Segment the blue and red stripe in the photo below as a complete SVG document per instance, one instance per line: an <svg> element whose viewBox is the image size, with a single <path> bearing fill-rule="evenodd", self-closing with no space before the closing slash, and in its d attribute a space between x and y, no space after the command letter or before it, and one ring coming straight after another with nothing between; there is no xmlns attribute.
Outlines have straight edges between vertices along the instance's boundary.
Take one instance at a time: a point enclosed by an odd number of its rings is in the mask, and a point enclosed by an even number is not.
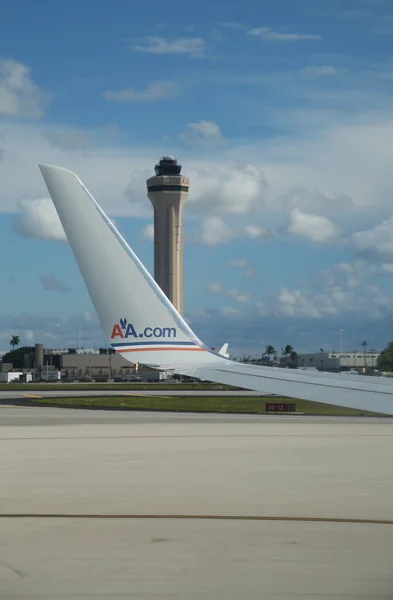
<svg viewBox="0 0 393 600"><path fill-rule="evenodd" d="M193 342L167 341L143 342L137 341L139 342L129 342L113 343L112 345L117 353L132 352L163 351L205 351L205 349L198 346Z"/></svg>

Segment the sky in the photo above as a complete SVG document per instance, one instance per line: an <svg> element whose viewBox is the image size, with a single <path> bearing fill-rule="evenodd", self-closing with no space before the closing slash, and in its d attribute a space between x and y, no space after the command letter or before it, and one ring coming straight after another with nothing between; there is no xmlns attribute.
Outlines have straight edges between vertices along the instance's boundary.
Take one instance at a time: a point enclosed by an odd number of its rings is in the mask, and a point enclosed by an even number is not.
<svg viewBox="0 0 393 600"><path fill-rule="evenodd" d="M274 4L255 0L186 3L174 0L168 6L157 0L135 3L124 0L88 0L57 3L46 0L3 0L0 24L0 246L2 255L0 309L0 351L8 348L11 335L19 335L22 344L44 343L47 348L72 346L99 347L107 344L37 165L51 162L75 171L112 219L149 271L153 272L152 207L146 195L146 183L161 155L176 155L190 181L190 194L184 209L184 307L186 319L205 342L216 347L228 341L233 355L261 354L268 343L278 348L290 343L297 351L338 350L342 331L344 351L360 350L364 339L371 349L382 349L393 336L393 32L393 4L391 0L278 0Z"/></svg>

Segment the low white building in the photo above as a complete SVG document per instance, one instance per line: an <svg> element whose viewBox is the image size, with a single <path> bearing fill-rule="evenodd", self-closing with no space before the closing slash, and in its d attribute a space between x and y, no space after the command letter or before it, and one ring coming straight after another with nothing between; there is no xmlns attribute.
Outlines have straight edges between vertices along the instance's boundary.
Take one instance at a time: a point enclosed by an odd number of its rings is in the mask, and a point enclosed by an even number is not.
<svg viewBox="0 0 393 600"><path fill-rule="evenodd" d="M5 383L17 382L22 381L28 382L32 381L32 373L25 373L22 371L8 371L6 372L0 372L0 382Z"/></svg>
<svg viewBox="0 0 393 600"><path fill-rule="evenodd" d="M380 352L373 351L371 352L324 352L301 354L298 355L298 368L314 368L321 371L334 371L356 369L360 370L365 368L370 369L377 369L377 363Z"/></svg>
<svg viewBox="0 0 393 600"><path fill-rule="evenodd" d="M365 353L360 351L358 352L351 352L335 353L331 353L330 356L338 356L340 363L340 367L343 368L357 369L366 367L367 368L372 368L376 369L379 356L380 356L380 352L376 351L371 351Z"/></svg>
<svg viewBox="0 0 393 600"><path fill-rule="evenodd" d="M320 353L315 353L299 354L297 363L299 368L314 368L321 371L338 371L340 368L340 361L338 357L327 352L318 352Z"/></svg>

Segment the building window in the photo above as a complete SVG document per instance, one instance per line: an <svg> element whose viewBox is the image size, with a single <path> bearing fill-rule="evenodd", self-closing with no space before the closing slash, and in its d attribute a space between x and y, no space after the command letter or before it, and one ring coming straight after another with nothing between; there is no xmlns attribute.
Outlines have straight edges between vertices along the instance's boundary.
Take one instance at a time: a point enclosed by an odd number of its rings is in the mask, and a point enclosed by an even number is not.
<svg viewBox="0 0 393 600"><path fill-rule="evenodd" d="M180 185L154 185L149 187L148 186L148 191L154 192L157 191L181 191L186 192L190 191L188 186Z"/></svg>

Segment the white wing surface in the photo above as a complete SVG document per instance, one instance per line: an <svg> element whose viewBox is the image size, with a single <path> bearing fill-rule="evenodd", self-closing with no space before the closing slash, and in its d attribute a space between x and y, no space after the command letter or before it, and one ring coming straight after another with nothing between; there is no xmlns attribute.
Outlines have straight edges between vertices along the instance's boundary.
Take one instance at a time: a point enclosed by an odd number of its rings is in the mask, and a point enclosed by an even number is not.
<svg viewBox="0 0 393 600"><path fill-rule="evenodd" d="M41 171L103 328L114 349L130 362L148 365L156 368L220 383L233 385L252 390L388 414L393 414L393 386L389 379L369 377L353 377L342 374L335 375L298 370L245 365L212 352L195 334L178 313L75 173L57 166L40 165Z"/></svg>

